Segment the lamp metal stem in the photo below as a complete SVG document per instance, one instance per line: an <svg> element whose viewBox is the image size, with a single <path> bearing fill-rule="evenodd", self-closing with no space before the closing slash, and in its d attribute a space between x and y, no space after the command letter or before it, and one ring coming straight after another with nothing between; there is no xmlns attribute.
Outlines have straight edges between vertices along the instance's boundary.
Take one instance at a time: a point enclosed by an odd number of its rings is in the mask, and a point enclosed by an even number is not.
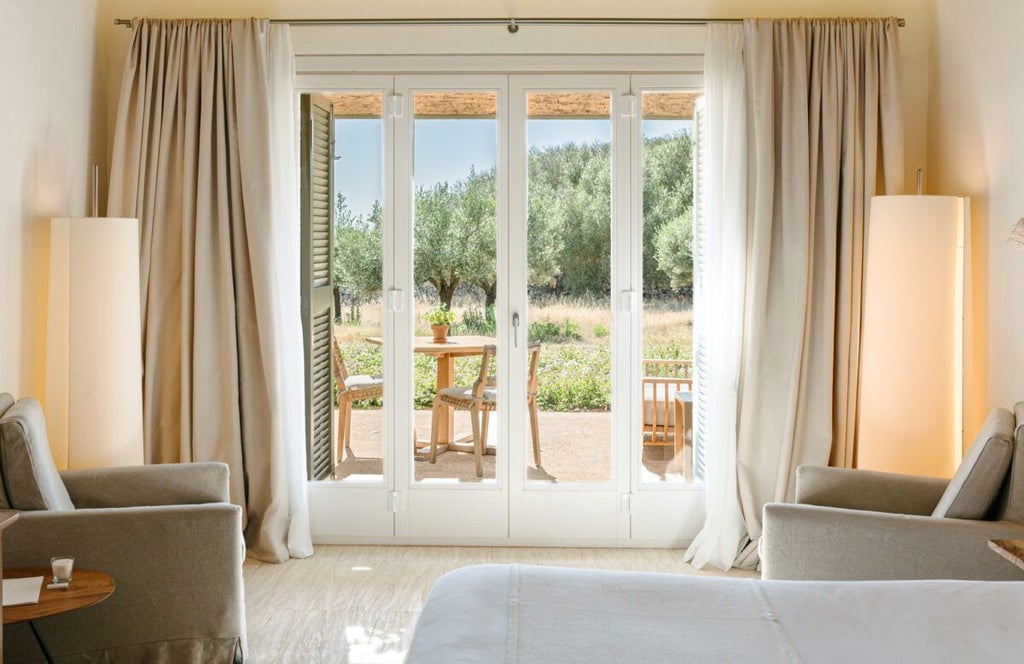
<svg viewBox="0 0 1024 664"><path fill-rule="evenodd" d="M91 202L92 212L92 217L96 219L99 215L98 209L99 195L99 164L92 164L92 198Z"/></svg>

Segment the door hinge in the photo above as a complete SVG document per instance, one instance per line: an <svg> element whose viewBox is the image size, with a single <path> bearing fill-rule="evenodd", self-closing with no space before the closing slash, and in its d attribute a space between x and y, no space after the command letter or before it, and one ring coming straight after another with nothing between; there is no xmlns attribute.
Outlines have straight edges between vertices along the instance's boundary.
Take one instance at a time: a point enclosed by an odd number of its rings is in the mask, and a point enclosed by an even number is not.
<svg viewBox="0 0 1024 664"><path fill-rule="evenodd" d="M392 95L388 98L390 115L395 118L403 117L405 108L403 95Z"/></svg>
<svg viewBox="0 0 1024 664"><path fill-rule="evenodd" d="M636 114L637 99L635 95L623 95L620 99L620 112L623 117L634 117Z"/></svg>
<svg viewBox="0 0 1024 664"><path fill-rule="evenodd" d="M630 288L629 290L625 290L620 293L620 311L624 313L632 313L636 306L636 292Z"/></svg>
<svg viewBox="0 0 1024 664"><path fill-rule="evenodd" d="M400 289L393 288L388 290L388 307L391 312L401 312L404 308L404 292Z"/></svg>

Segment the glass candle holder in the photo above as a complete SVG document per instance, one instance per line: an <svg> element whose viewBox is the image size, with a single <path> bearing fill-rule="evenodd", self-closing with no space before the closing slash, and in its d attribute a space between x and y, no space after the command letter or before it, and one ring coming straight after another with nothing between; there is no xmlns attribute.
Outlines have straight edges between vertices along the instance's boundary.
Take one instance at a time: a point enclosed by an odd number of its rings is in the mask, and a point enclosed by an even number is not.
<svg viewBox="0 0 1024 664"><path fill-rule="evenodd" d="M67 583L71 581L73 568L75 559L73 555L62 554L51 557L51 564L54 583Z"/></svg>

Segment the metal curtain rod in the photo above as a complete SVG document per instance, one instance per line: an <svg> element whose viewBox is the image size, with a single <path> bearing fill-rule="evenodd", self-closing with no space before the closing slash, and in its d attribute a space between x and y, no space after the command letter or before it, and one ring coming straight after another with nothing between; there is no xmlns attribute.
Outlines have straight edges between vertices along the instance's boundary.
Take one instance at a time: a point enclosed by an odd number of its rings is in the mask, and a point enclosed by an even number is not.
<svg viewBox="0 0 1024 664"><path fill-rule="evenodd" d="M504 25L510 33L517 33L521 25L597 25L616 26L639 25L705 25L713 23L731 23L742 22L742 18L548 18L529 17L525 18L325 18L270 19L270 23L282 23L299 26L355 25L359 26L418 25ZM113 24L132 27L132 19L116 18ZM897 26L904 27L906 23L904 18L897 18Z"/></svg>

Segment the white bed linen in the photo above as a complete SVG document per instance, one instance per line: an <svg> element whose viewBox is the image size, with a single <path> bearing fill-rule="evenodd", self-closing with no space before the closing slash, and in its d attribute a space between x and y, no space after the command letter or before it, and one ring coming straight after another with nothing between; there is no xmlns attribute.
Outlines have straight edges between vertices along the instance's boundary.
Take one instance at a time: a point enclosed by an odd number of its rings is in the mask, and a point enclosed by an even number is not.
<svg viewBox="0 0 1024 664"><path fill-rule="evenodd" d="M1024 584L1013 582L934 581L844 582L764 581L510 565L484 565L457 569L437 581L421 614L407 658L408 664L562 663L755 662L765 664L780 662L1024 662Z"/></svg>

